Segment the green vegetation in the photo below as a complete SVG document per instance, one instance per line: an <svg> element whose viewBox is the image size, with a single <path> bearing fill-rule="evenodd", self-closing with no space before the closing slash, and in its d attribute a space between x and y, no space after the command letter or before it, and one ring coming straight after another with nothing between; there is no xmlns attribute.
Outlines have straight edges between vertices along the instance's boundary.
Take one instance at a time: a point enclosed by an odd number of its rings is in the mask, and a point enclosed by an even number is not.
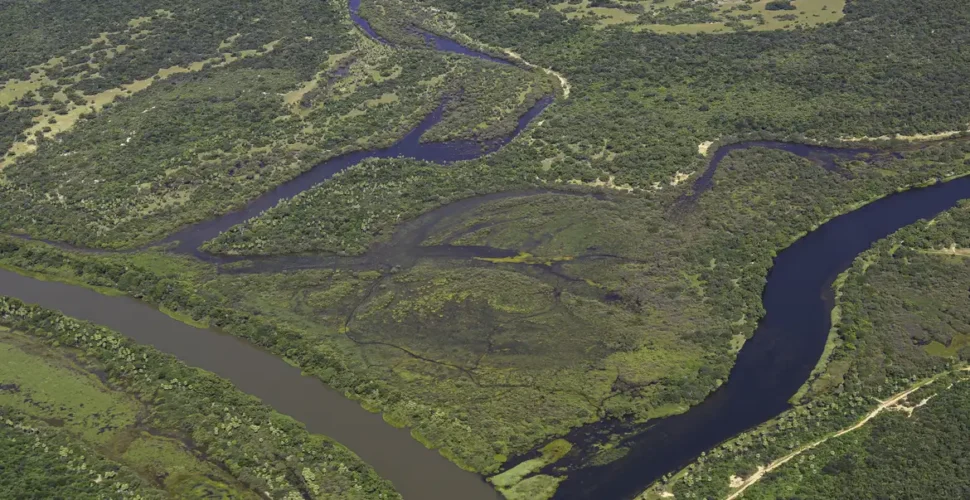
<svg viewBox="0 0 970 500"><path fill-rule="evenodd" d="M391 145L450 95L444 118L424 140L467 138L485 140L509 134L521 114L552 88L545 74L426 50L394 49L377 45L352 29L343 3L296 0L220 18L230 24L208 23L198 28L184 18L203 20L188 4L158 6L166 9L106 34L93 42L64 47L47 56L56 58L29 67L22 80L12 76L0 84L0 146L9 153L0 165L0 229L87 246L128 247L158 239L185 224L228 211L325 160L346 152ZM50 18L51 30L66 29L67 19ZM205 6L211 17L226 7L210 3ZM32 2L15 2L5 9L28 9Z"/></svg>
<svg viewBox="0 0 970 500"><path fill-rule="evenodd" d="M308 434L300 424L275 412L210 373L189 367L148 347L136 345L113 332L11 299L0 298L0 431L4 453L0 459L3 470L22 470L17 474L2 474L4 493L13 497L126 498L369 498L396 498L394 490L348 450L324 437Z"/></svg>
<svg viewBox="0 0 970 500"><path fill-rule="evenodd" d="M916 3L904 0L707 2L436 0L432 2L365 0L361 11L393 46L379 45L351 25L343 1L289 0L263 5L161 0L77 6L13 0L0 5L0 231L90 247L127 249L158 240L184 225L230 211L331 157L391 145L444 101L444 117L422 141L503 137L542 95L556 94L556 101L510 145L480 159L442 166L400 157L366 161L206 243L211 253L270 257L219 267L155 250L91 255L9 236L0 236L0 266L140 298L185 321L217 328L267 348L399 425L461 466L486 475L511 498L550 497L563 477L539 472L568 454L586 453L584 464L605 464L626 454L613 435L570 448L555 440L579 426L617 418L636 424L688 409L725 381L740 346L763 314L761 295L773 255L831 217L900 189L970 172L970 144L960 136L970 116L970 59L970 5L956 0ZM46 454L9 454L36 472L55 462L63 465L51 494L85 496L95 489L49 451L70 444L113 486L183 495L187 491L269 491L276 497L394 494L343 448L305 432L214 378L127 343L155 361L135 366L165 379L132 378L113 351L57 340L62 319L31 309L4 337L5 376L31 391L30 401L57 401L69 409L83 394L92 407L41 414L18 393L0 392L11 442L44 441ZM904 238L872 251L846 275L829 355L794 410L716 450L673 485L678 497L728 494L730 475L747 477L767 460L846 427L873 409L872 397L886 397L967 357L966 292L953 284L970 244L953 237ZM685 197L719 146L752 138L845 144L844 138L896 134L952 134L948 142L907 147L898 159L879 151L836 162L832 171L783 151L755 148L732 153L721 163L710 190ZM510 66L429 50L417 29L447 35L469 46L518 61ZM215 435L227 412L203 406L213 399L258 426L262 444ZM39 471L15 486L26 491L43 490ZM285 430L287 443L270 439L263 421ZM301 269L282 254L307 254L312 269ZM509 458L530 454L528 461L504 471ZM874 447L861 432L853 449ZM40 348L49 353L44 363L29 362ZM355 467L334 469L330 454ZM275 458L293 453L303 465Z"/></svg>
<svg viewBox="0 0 970 500"><path fill-rule="evenodd" d="M637 31L646 29L659 33L727 33L751 30L801 29L842 19L845 1L809 0L748 0L725 2L716 1L642 0L623 0L610 2L583 0L552 4L552 8L572 19L588 24L598 29L617 25ZM537 11L519 10L514 13L538 15Z"/></svg>
<svg viewBox="0 0 970 500"><path fill-rule="evenodd" d="M438 166L416 161L376 159L366 161L337 175L330 181L308 190L268 211L265 216L254 219L245 225L236 226L202 247L211 252L251 255L268 255L282 253L307 253L317 251L328 251L344 254L363 254L373 242L389 240L400 221L414 218L427 211L457 200L478 195L530 187L532 183L528 174L516 170L495 168L481 163L457 168Z"/></svg>
<svg viewBox="0 0 970 500"><path fill-rule="evenodd" d="M730 493L729 477L747 478L768 462L855 423L883 401L919 380L949 371L970 359L970 350L965 345L970 325L970 297L965 293L970 276L970 261L958 250L970 245L970 205L964 204L927 223L923 222L904 228L859 257L844 277L839 304L841 315L834 329L837 334L825 366L808 384L796 407L778 418L722 446L688 468L686 474L675 479L672 490L679 498L718 498ZM962 457L967 454L964 417L969 393L962 370L926 385L884 411L857 430L834 437L779 466L744 492L744 498L831 498L835 491L859 499L903 494L910 498L961 497L963 488Z"/></svg>
<svg viewBox="0 0 970 500"><path fill-rule="evenodd" d="M523 499L530 499L545 500L551 497L562 478L543 475L535 475L527 479L523 478L537 471L543 467L556 461L569 452L571 445L568 441L561 439L550 443L539 450L540 456L523 462L516 466L504 472L489 479L505 497L511 500Z"/></svg>
<svg viewBox="0 0 970 500"><path fill-rule="evenodd" d="M321 269L288 272L220 273L212 266L152 253L102 256L80 255L17 239L6 239L0 251L0 262L8 266L119 290L265 346L372 408L380 409L390 423L411 426L417 436L463 466L483 473L500 472L502 463L580 425L615 416L641 421L678 412L701 400L727 378L739 338L749 337L762 313L760 296L773 254L828 218L904 186L919 185L937 177L967 173L970 143L955 141L905 153L901 160L885 155L842 163L839 171L827 171L808 160L775 150L754 149L732 153L719 167L712 188L671 215L670 208L683 191L660 190L649 196L618 194L599 197L545 193L460 203L422 216L384 238L384 244L361 257L329 257ZM505 248L518 258L492 260L428 253L436 245ZM361 182L343 184L344 176L323 186L364 188L374 208L392 190ZM323 222L365 214L363 202L360 210L344 214L320 210ZM280 236L279 242L292 248L300 242ZM299 212L292 211L284 221L299 221ZM372 162L377 180L383 163ZM545 479L536 479L521 488L538 486ZM394 162L419 167L419 162Z"/></svg>
<svg viewBox="0 0 970 500"><path fill-rule="evenodd" d="M833 439L791 461L746 491L743 498L760 499L791 498L819 499L845 496L853 498L882 498L904 495L908 498L959 498L967 492L966 466L967 408L970 403L970 389L965 376L945 378L912 395L899 407L885 412L858 430Z"/></svg>
<svg viewBox="0 0 970 500"><path fill-rule="evenodd" d="M426 209L474 194L519 188L524 184L546 188L569 184L601 182L628 187L636 194L647 196L685 174L703 172L707 159L698 155L698 145L712 140L721 145L744 139L783 138L799 141L835 141L848 136L874 136L966 130L970 75L957 75L970 65L963 54L938 43L937 36L957 41L970 38L970 9L961 3L934 4L933 16L898 0L873 0L853 5L843 22L810 30L713 36L674 37L612 29L596 31L545 9L540 16L510 16L495 2L437 2L458 14L421 8L395 9L393 18L452 36L495 53L507 45L539 67L550 67L566 75L573 89L568 99L558 99L521 139L487 158L445 170L390 160L378 163L383 172L374 175L375 165L360 166L366 172L349 172L333 186L324 184L260 220L235 230L212 246L212 250L260 254L287 251L364 251L372 236L387 237L388 229ZM380 187L357 187L358 180L378 177L393 179ZM389 10L397 4L386 0L377 4ZM371 202L361 191L371 191Z"/></svg>

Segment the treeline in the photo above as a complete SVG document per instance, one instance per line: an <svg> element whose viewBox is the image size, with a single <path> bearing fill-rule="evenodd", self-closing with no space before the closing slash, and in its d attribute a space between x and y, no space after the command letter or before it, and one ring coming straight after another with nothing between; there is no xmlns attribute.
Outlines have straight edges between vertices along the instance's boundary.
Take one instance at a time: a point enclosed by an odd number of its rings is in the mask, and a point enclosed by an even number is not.
<svg viewBox="0 0 970 500"><path fill-rule="evenodd" d="M216 462L253 490L266 493L275 498L398 498L397 493L368 466L344 447L322 436L310 435L300 423L275 412L255 398L239 391L227 381L203 370L189 367L150 347L139 345L110 330L66 317L61 313L25 304L16 299L0 297L0 325L29 334L53 346L71 346L96 362L110 382L151 407L147 417L151 427L189 437L200 454ZM56 495L59 486L40 483L28 475L23 485L44 496ZM72 481L78 479L54 466L54 477ZM16 425L8 421L2 432L18 437ZM237 433L225 432L233 428L246 429ZM76 485L77 491L84 493L84 485ZM3 459L15 459L15 455Z"/></svg>

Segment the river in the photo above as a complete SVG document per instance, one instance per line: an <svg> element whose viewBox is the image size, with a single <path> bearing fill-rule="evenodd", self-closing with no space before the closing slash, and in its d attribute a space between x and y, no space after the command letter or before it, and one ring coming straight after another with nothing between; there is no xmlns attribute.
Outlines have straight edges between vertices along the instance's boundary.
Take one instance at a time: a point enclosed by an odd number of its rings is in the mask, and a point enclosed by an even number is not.
<svg viewBox="0 0 970 500"><path fill-rule="evenodd" d="M855 258L877 241L921 219L929 219L970 197L970 176L893 194L828 221L779 253L768 276L762 300L766 311L752 338L743 345L727 382L701 403L683 414L658 420L642 433L620 444L632 449L624 458L605 466L578 470L562 483L555 498L570 499L602 498L607 499L632 498L652 482L687 465L703 452L740 433L772 418L789 408L788 400L808 378L823 351L831 324L830 314L834 303L832 285L836 277L850 266Z"/></svg>
<svg viewBox="0 0 970 500"><path fill-rule="evenodd" d="M701 404L680 415L659 420L644 432L622 443L633 450L624 458L608 465L575 471L559 488L557 498L631 498L654 480L689 463L703 451L786 410L788 400L808 376L822 352L829 327L833 279L875 241L919 219L932 217L970 196L970 177L932 186L894 194L828 222L780 253L769 276L763 300L767 311L753 338L745 344L727 382ZM240 389L258 397L277 410L305 423L310 431L330 436L354 451L410 500L494 500L498 495L480 476L464 471L410 437L408 430L394 428L348 399L275 356L235 337L183 324L132 298L105 296L81 287L39 280L0 270L0 294L59 310L68 315L98 323L231 380ZM403 156L443 163L476 158L502 147L528 126L553 100L544 98L519 119L518 127L507 137L483 145L469 140L437 144L420 143L420 136L441 119L444 107L440 106L405 137L389 148L348 154L322 164L252 201L245 209L188 227L166 238L175 251L217 262L232 260L199 252L199 245L223 231L323 181L366 158ZM727 146L714 153L707 173L695 185L695 193L701 192L720 161L729 151L756 146L782 149L832 165L831 158L866 151L759 142ZM425 35L432 47L495 61L492 57L432 35ZM357 14L358 0L350 0L351 14L363 31L383 42Z"/></svg>

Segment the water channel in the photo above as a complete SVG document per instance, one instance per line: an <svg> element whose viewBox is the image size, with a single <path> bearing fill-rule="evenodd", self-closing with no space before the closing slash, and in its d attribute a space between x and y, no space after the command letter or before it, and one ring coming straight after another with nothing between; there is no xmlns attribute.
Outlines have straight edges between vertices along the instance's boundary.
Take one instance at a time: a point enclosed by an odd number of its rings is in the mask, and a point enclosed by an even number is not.
<svg viewBox="0 0 970 500"><path fill-rule="evenodd" d="M970 177L894 194L827 222L777 255L763 299L767 313L752 339L745 344L726 383L701 404L680 415L662 419L622 444L632 451L622 459L607 465L576 470L560 487L556 498L630 498L665 473L678 469L717 444L786 410L788 400L807 378L821 354L829 328L833 279L875 241L922 218L930 218L970 196ZM310 431L330 436L354 451L410 500L494 500L499 496L480 476L464 471L410 437L406 429L395 429L347 398L279 358L238 338L180 323L148 305L131 298L105 296L78 286L43 281L0 270L0 294L59 310L68 315L98 323L231 380L240 389L258 397L277 410L305 423ZM497 150L523 131L552 101L551 96L540 101L521 118L513 134L485 145L470 140L438 144L420 143L420 136L442 118L443 105L390 148L347 154L324 163L252 201L245 209L185 228L166 239L175 251L217 263L224 259L198 251L203 242L367 158L404 156L443 163L471 159ZM835 165L832 159L867 152L778 143L755 142L725 146L714 153L707 172L695 185L695 192L703 191L721 159L731 151L755 146L782 149L817 160L824 166ZM488 60L495 58L428 34L430 46ZM358 0L350 0L352 18L366 32L383 42L357 14ZM586 429L578 429L566 439L581 440ZM446 246L433 250L449 254Z"/></svg>

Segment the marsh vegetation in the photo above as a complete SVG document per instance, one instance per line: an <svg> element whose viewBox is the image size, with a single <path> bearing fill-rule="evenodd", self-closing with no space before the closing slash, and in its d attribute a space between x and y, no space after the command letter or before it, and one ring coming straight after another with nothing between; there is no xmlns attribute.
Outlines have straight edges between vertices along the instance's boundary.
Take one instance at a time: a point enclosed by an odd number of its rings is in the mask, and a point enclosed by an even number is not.
<svg viewBox="0 0 970 500"><path fill-rule="evenodd" d="M970 39L970 8L955 0L919 4L894 0L823 4L807 0L738 3L518 2L365 0L361 10L389 47L353 28L343 3L302 0L237 8L220 2L156 2L40 11L44 5L18 0L0 7L0 147L8 152L0 173L0 231L86 247L142 249L129 253L86 253L10 236L0 236L0 263L6 267L138 297L181 318L252 340L363 403L464 468L486 475L508 496L548 497L572 470L555 468L561 459L581 468L619 461L629 452L614 434L577 444L557 440L577 428L615 420L637 424L685 411L724 383L742 346L764 313L761 295L774 255L831 217L898 190L969 173L970 146L960 135L970 117L970 62L959 46ZM717 450L673 487L677 495L720 495L730 491L727 479L865 414L872 402L965 356L968 339L949 284L933 294L872 301L861 275L898 294L907 289L895 279L954 278L944 272L970 245L954 237L920 247L910 238L892 250L902 259L871 253L844 278L838 336L797 409ZM506 146L480 158L444 165L404 158L379 158L363 162L205 243L210 264L143 247L183 227L233 210L333 157L392 145L441 105L444 117L420 138L426 142L468 139L482 144L509 136L521 115L548 94L558 98ZM168 441L131 441L135 451L81 440L69 430L51 429L49 440L69 440L127 470L124 482L157 489L182 488L144 475L183 460L188 485L203 475L222 488L274 488L273 495L308 494L306 476L286 460L266 470L204 460ZM807 159L779 148L750 147L727 154L708 183L694 184L721 147L747 139L772 139L845 145L842 137L947 133L948 142L903 145L891 139L864 143L868 150ZM332 471L313 455L312 475L333 474L334 494L392 493L365 468ZM512 65L442 53L428 47L427 32L450 36L488 54L522 54ZM139 401L146 389L110 380L91 389ZM206 435L204 442L228 459L251 452ZM88 371L87 360L58 359L50 370ZM182 457L154 467L138 460L151 455ZM118 424L130 436L149 431L137 421ZM723 25L739 33L686 35ZM6 355L32 355L21 338ZM298 439L347 451L294 430ZM43 24L35 30L19 29L33 18ZM26 327L3 334L14 340Z"/></svg>

